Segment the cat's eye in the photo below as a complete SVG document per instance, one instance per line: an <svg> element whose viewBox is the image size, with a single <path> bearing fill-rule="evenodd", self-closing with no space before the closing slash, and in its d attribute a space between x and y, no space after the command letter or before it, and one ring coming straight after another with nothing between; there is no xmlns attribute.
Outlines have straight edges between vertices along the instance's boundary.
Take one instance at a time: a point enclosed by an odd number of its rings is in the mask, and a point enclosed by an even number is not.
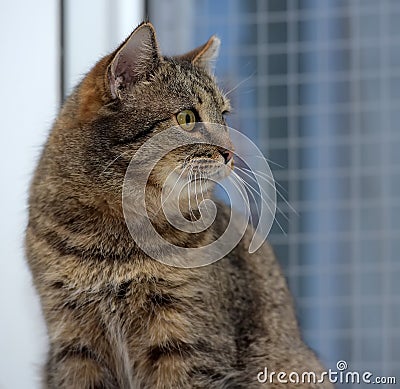
<svg viewBox="0 0 400 389"><path fill-rule="evenodd" d="M193 111L189 110L183 110L176 115L177 120L181 128L182 128L187 131L191 131L194 127L196 123L196 117Z"/></svg>

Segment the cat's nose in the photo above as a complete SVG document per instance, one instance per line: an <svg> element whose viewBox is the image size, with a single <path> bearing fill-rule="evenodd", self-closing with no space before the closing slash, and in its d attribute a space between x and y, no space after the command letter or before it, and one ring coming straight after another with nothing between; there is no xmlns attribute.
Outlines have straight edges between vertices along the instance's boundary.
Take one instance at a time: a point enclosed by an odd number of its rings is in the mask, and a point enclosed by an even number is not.
<svg viewBox="0 0 400 389"><path fill-rule="evenodd" d="M233 152L232 152L229 150L223 148L219 148L218 150L221 155L223 156L225 163L225 164L229 163L229 162L233 157Z"/></svg>

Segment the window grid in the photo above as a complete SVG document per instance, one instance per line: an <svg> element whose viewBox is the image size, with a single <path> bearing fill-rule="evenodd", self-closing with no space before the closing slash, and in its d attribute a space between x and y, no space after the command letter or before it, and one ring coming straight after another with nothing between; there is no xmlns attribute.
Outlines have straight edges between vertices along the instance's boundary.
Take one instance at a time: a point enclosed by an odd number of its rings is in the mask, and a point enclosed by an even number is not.
<svg viewBox="0 0 400 389"><path fill-rule="evenodd" d="M267 157L283 166L270 165L276 179L287 191L281 192L300 215L295 214L281 198L277 204L288 219L277 213L277 220L286 229L283 234L275 222L269 238L277 253L295 298L304 336L329 367L335 368L337 360L345 359L352 370L369 370L378 376L399 374L400 358L400 288L399 284L400 220L400 132L398 127L400 106L400 3L392 0L370 1L363 0L341 1L285 0L219 1L218 8L225 11L222 18L211 0L193 0L194 24L194 44L200 44L215 32L222 38L221 54L217 67L217 74L225 91L235 88L230 95L235 112L230 119L230 125L243 131L253 139Z"/></svg>

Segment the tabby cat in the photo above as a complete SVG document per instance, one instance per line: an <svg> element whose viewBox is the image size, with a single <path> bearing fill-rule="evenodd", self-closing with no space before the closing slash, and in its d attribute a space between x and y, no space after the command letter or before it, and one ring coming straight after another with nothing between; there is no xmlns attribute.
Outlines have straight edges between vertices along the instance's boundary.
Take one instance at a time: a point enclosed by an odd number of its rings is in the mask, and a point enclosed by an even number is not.
<svg viewBox="0 0 400 389"><path fill-rule="evenodd" d="M247 253L251 234L250 227L239 244L225 257L209 266L182 268L166 265L148 256L137 246L126 225L121 198L122 187L129 162L141 145L156 134L172 126L181 125L183 138L194 122L213 122L225 126L224 113L229 110L229 102L218 88L210 70L220 43L216 37L185 55L173 57L160 56L153 25L144 22L112 53L101 59L76 87L63 106L46 143L31 185L29 203L29 221L26 233L26 251L35 286L40 298L49 338L49 352L43 372L43 386L51 389L74 388L233 388L280 387L329 388L331 384L262 384L256 375L266 367L271 371L322 372L323 367L301 339L290 294L270 246L265 244L253 254ZM228 216L227 206L218 205L218 215L211 227L195 235L175 230L155 209L166 174L185 160L208 169L232 168L231 144L227 132L222 138L227 148L204 144L179 148L161 161L148 180L149 208L153 225L167 239L177 245L198 247L214 240L225 229ZM189 193L182 206L189 220L197 211L193 193ZM187 209L191 196L193 209Z"/></svg>

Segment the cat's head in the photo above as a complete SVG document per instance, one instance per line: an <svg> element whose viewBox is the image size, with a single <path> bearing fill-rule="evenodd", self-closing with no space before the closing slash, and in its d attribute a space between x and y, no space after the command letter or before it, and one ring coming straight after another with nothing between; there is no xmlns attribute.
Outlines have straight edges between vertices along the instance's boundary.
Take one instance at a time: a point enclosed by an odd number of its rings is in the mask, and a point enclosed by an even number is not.
<svg viewBox="0 0 400 389"><path fill-rule="evenodd" d="M211 69L221 42L214 35L203 45L183 55L172 57L165 57L160 54L153 26L149 23L142 23L117 50L100 60L82 81L64 107L61 122L64 126L72 123L75 140L74 144L79 152L71 150L71 143L67 144L69 151L79 156L85 172L93 182L110 192L121 193L121 185L130 160L145 142L170 128L175 127L175 134L185 145L179 145L159 161L149 179L149 185L156 189L171 184L171 177L183 182L196 172L202 174L204 191L207 189L207 178L222 178L228 174L233 162L232 146L227 130L224 116L230 109L229 101L216 85Z"/></svg>

